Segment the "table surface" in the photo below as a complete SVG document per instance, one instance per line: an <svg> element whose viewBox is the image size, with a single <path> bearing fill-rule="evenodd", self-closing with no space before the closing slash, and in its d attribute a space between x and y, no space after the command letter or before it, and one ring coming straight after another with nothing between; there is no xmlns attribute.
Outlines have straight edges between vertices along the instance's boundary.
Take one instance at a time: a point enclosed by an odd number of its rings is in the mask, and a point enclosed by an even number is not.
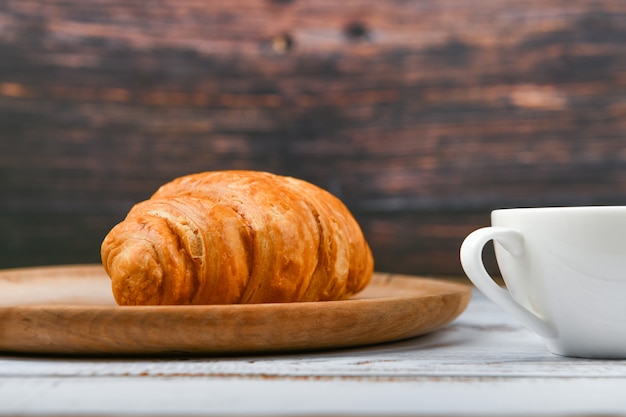
<svg viewBox="0 0 626 417"><path fill-rule="evenodd" d="M428 335L400 342L354 349L265 356L161 358L79 358L0 355L0 414L5 415L207 415L387 415L561 415L626 415L626 361L592 360L560 357L549 353L538 337L507 316L476 291L466 311L450 325Z"/></svg>

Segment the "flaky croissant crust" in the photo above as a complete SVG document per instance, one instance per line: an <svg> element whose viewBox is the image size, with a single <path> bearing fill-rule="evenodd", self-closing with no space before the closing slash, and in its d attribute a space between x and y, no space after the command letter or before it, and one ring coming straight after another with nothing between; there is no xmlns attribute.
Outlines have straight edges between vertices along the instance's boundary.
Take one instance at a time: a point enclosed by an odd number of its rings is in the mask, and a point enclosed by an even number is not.
<svg viewBox="0 0 626 417"><path fill-rule="evenodd" d="M330 193L303 180L255 171L215 171L184 176L162 186L150 199L135 205L124 220L112 229L102 243L101 254L103 265L112 282L112 291L119 305L222 304L315 301L344 299L362 290L368 283L373 272L373 256L359 226L344 204Z"/></svg>

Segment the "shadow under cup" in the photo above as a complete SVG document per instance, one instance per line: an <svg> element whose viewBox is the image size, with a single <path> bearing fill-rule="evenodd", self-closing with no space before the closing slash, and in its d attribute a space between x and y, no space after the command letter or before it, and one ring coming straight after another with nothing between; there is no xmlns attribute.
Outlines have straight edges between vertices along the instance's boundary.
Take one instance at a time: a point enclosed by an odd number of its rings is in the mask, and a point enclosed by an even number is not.
<svg viewBox="0 0 626 417"><path fill-rule="evenodd" d="M465 239L461 248L461 261L466 274L485 295L506 311L542 337L550 351L559 355L598 358L626 358L626 207L605 206L601 207L561 207L496 210L492 212L492 226L476 230ZM498 264L507 288L500 288L487 273L482 262L482 247L493 239Z"/></svg>

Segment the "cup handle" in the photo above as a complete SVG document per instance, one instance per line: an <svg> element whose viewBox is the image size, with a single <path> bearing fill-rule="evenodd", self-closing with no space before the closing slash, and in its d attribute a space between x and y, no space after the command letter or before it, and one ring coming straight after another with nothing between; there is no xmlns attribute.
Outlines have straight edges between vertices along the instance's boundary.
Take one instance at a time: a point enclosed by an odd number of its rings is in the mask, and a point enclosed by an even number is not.
<svg viewBox="0 0 626 417"><path fill-rule="evenodd" d="M530 329L545 338L555 338L557 334L556 330L538 316L514 300L509 291L499 286L488 273L485 268L482 259L483 248L488 241L493 240L501 244L503 248L514 256L521 256L524 252L524 242L521 233L513 229L502 227L485 227L472 232L464 241L460 250L460 256L462 267L469 278L480 291L497 305Z"/></svg>

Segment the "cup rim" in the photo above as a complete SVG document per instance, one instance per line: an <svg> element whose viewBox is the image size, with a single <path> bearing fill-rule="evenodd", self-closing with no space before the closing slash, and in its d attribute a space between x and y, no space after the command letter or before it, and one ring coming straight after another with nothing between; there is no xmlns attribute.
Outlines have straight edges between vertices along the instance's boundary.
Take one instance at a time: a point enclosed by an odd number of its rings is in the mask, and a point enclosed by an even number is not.
<svg viewBox="0 0 626 417"><path fill-rule="evenodd" d="M524 207L502 208L492 210L491 213L504 212L512 212L516 211L521 212L537 212L574 211L611 211L626 210L626 205L584 205L580 206L552 206L530 207Z"/></svg>

